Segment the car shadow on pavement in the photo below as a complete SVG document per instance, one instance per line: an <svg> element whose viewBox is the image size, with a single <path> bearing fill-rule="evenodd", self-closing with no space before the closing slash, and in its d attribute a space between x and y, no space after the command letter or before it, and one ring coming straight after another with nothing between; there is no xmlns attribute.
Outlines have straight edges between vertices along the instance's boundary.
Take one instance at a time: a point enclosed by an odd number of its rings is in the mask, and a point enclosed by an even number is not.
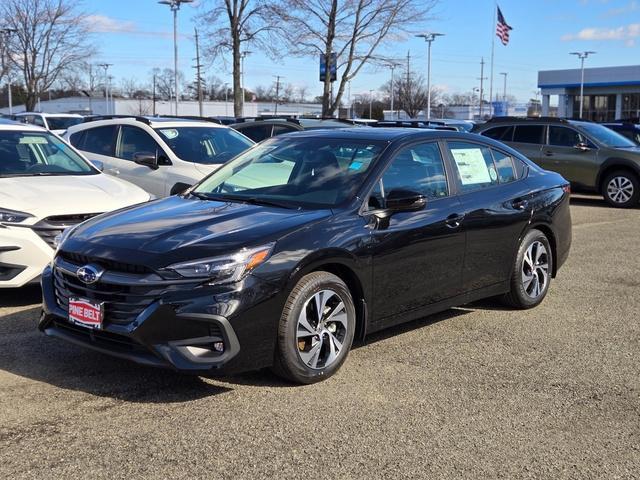
<svg viewBox="0 0 640 480"><path fill-rule="evenodd" d="M39 284L33 284L17 289L0 289L0 308L5 307L18 307L36 304L40 303L42 298L41 290Z"/></svg>
<svg viewBox="0 0 640 480"><path fill-rule="evenodd" d="M570 204L573 206L581 206L592 207L605 208L609 209L612 208L605 201L601 196L572 195L570 199Z"/></svg>
<svg viewBox="0 0 640 480"><path fill-rule="evenodd" d="M227 392L231 389L213 383L195 375L180 374L173 371L141 366L59 340L50 338L36 329L40 308L32 308L0 316L0 370L22 377L56 386L63 389L80 391L101 397L106 397L129 402L148 403L175 403L186 402ZM3 385L2 389L11 387Z"/></svg>

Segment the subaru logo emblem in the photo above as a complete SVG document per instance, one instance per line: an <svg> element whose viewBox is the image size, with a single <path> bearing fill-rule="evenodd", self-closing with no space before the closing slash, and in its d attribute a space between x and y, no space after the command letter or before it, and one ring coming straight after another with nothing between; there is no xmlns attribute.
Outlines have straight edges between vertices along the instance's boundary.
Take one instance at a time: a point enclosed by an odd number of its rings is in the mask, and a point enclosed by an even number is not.
<svg viewBox="0 0 640 480"><path fill-rule="evenodd" d="M100 278L104 272L104 270L94 265L86 265L78 269L76 273L77 278L81 280L84 284L93 284L97 282Z"/></svg>

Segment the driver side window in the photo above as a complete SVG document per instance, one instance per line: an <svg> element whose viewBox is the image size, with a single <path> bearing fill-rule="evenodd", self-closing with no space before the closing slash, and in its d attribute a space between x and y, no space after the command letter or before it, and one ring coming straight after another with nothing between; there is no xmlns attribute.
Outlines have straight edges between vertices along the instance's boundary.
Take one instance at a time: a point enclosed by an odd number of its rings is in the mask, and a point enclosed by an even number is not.
<svg viewBox="0 0 640 480"><path fill-rule="evenodd" d="M157 144L153 138L146 132L136 127L128 126L122 126L121 129L120 142L119 140L116 153L116 157L126 160L134 160L135 153L146 153L157 154L159 149Z"/></svg>
<svg viewBox="0 0 640 480"><path fill-rule="evenodd" d="M429 199L434 199L449 196L444 163L438 144L434 142L430 142L403 148L397 153L385 172L379 180L370 195L368 206L372 209L385 208L385 200L391 191L400 190L414 192L422 195Z"/></svg>

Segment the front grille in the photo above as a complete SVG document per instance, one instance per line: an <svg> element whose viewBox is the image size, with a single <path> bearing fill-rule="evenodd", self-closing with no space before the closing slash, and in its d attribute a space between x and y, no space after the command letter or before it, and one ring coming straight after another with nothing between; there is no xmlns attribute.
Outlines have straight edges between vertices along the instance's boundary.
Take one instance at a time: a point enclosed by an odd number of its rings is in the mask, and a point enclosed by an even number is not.
<svg viewBox="0 0 640 480"><path fill-rule="evenodd" d="M54 324L56 328L80 338L85 341L89 341L95 344L112 350L116 350L124 352L147 352L144 347L128 337L104 331L96 330L92 330L66 322L59 321L55 321Z"/></svg>
<svg viewBox="0 0 640 480"><path fill-rule="evenodd" d="M55 249L55 238L63 232L67 228L74 226L99 214L100 213L93 213L89 214L84 214L62 215L48 217L40 221L31 227L50 247Z"/></svg>
<svg viewBox="0 0 640 480"><path fill-rule="evenodd" d="M68 261L74 264L83 265L92 264L100 266L106 270L120 272L138 274L153 273L153 270L145 266L119 262L101 258L93 257L67 252L60 251L58 255Z"/></svg>
<svg viewBox="0 0 640 480"><path fill-rule="evenodd" d="M127 325L133 321L150 305L168 293L177 291L192 290L197 285L192 282L167 281L155 274L129 274L106 271L95 284L88 285L79 280L74 272L85 263L70 263L59 255L55 261L53 272L56 300L60 308L68 312L69 297L78 297L100 303L104 302L105 324Z"/></svg>

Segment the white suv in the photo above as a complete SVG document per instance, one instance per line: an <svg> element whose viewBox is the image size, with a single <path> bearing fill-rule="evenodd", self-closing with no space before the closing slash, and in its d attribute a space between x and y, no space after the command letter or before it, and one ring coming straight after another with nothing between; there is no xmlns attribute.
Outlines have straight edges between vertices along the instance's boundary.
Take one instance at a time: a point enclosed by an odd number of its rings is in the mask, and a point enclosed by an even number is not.
<svg viewBox="0 0 640 480"><path fill-rule="evenodd" d="M116 176L135 184L158 197L163 197L184 189L216 170L219 166L252 146L254 142L231 128L204 120L155 117L96 117L87 122L70 128L64 136L72 145L84 153L93 162L102 164L105 173Z"/></svg>
<svg viewBox="0 0 640 480"><path fill-rule="evenodd" d="M19 122L27 123L41 127L51 131L56 134L63 135L68 128L72 126L83 122L84 116L77 114L58 114L35 112L22 112L13 116Z"/></svg>
<svg viewBox="0 0 640 480"><path fill-rule="evenodd" d="M149 201L152 196L138 187L102 173L59 137L39 127L4 120L0 120L0 288L19 287L38 280L43 269L52 259L59 239L65 230L95 215Z"/></svg>

